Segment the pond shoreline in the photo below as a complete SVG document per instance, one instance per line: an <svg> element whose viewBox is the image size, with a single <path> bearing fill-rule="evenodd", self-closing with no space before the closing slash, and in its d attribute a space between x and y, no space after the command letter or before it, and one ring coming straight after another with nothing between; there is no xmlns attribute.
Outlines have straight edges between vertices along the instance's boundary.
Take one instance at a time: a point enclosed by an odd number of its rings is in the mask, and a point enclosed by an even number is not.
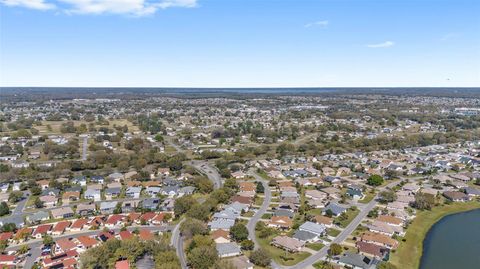
<svg viewBox="0 0 480 269"><path fill-rule="evenodd" d="M454 214L473 210L480 209L480 204L477 200L465 203L458 203L447 204L433 208L431 211L419 211L416 217L408 227L407 232L404 238L406 242L400 241L399 247L391 256L390 262L398 268L407 269L416 269L420 268L420 264L423 253L423 243L428 233L435 224L445 217Z"/></svg>

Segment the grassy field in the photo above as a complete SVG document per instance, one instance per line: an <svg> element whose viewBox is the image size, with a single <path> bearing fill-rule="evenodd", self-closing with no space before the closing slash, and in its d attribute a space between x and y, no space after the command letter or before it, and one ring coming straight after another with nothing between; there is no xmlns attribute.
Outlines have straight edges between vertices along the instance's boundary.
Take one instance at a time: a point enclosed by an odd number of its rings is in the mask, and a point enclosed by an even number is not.
<svg viewBox="0 0 480 269"><path fill-rule="evenodd" d="M331 236L335 237L339 235L341 231L331 228L327 229L327 234Z"/></svg>
<svg viewBox="0 0 480 269"><path fill-rule="evenodd" d="M442 218L448 215L464 211L480 208L480 203L475 201L472 202L464 203L453 203L453 204L436 207L430 211L422 211L418 212L417 216L409 226L405 238L404 236L405 242L402 242L396 251L391 254L390 262L399 268L406 269L418 269L423 249L423 240L432 225L439 221Z"/></svg>
<svg viewBox="0 0 480 269"><path fill-rule="evenodd" d="M270 243L276 234L263 239L257 236L257 238L259 243L262 248L269 252L273 260L274 260L281 265L289 266L294 265L305 259L311 255L311 254L307 252L289 253L279 248L270 245Z"/></svg>
<svg viewBox="0 0 480 269"><path fill-rule="evenodd" d="M318 251L324 247L325 246L321 243L309 243L305 245L307 246L305 247L307 247L314 250Z"/></svg>

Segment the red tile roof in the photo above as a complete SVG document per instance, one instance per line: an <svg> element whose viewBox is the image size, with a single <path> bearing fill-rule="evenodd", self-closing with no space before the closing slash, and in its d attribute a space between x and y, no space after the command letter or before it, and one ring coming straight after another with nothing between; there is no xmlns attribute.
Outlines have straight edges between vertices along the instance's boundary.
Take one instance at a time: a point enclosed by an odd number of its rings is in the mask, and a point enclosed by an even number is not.
<svg viewBox="0 0 480 269"><path fill-rule="evenodd" d="M126 230L127 231L121 231L119 234L119 235L121 239L122 240L129 239L133 237L133 235L130 231Z"/></svg>
<svg viewBox="0 0 480 269"><path fill-rule="evenodd" d="M70 226L70 221L60 221L62 222L58 222L54 227L52 231L55 232L63 232L66 228Z"/></svg>
<svg viewBox="0 0 480 269"><path fill-rule="evenodd" d="M88 220L86 219L79 219L75 221L71 226L72 229L79 229L84 228L82 227L88 223Z"/></svg>
<svg viewBox="0 0 480 269"><path fill-rule="evenodd" d="M98 241L91 237L85 236L79 236L77 239L80 243L82 245L86 248L89 248L96 245L98 242Z"/></svg>
<svg viewBox="0 0 480 269"><path fill-rule="evenodd" d="M12 238L13 234L13 232L2 232L4 233L0 233L0 240L8 240Z"/></svg>
<svg viewBox="0 0 480 269"><path fill-rule="evenodd" d="M122 261L117 261L115 265L115 269L129 269L129 264L128 260L124 260Z"/></svg>
<svg viewBox="0 0 480 269"><path fill-rule="evenodd" d="M145 229L141 229L139 232L139 238L143 240L150 240L154 238L154 234L150 232L151 231Z"/></svg>
<svg viewBox="0 0 480 269"><path fill-rule="evenodd" d="M37 227L33 233L34 236L38 234L44 234L51 230L52 226L51 224L44 224L46 225L41 225Z"/></svg>

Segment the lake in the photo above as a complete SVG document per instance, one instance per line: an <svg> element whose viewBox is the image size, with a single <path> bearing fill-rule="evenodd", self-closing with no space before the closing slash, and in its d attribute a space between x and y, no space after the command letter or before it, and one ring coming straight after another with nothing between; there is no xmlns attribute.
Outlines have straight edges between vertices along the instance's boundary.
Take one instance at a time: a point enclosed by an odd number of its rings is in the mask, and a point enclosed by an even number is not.
<svg viewBox="0 0 480 269"><path fill-rule="evenodd" d="M480 209L459 213L445 217L431 227L424 241L423 250L421 261L420 269L476 269L480 268Z"/></svg>

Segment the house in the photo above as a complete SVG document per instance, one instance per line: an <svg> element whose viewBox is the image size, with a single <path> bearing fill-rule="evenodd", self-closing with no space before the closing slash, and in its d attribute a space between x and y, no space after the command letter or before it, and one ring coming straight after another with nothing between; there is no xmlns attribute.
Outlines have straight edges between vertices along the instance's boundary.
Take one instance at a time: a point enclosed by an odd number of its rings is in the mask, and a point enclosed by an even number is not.
<svg viewBox="0 0 480 269"><path fill-rule="evenodd" d="M229 232L226 231L221 229L219 229L213 232L212 232L211 236L215 243L219 244L223 243L227 243L231 242L230 239Z"/></svg>
<svg viewBox="0 0 480 269"><path fill-rule="evenodd" d="M346 193L346 194L354 200L360 200L364 198L365 196L361 190L349 188Z"/></svg>
<svg viewBox="0 0 480 269"><path fill-rule="evenodd" d="M160 199L158 198L147 198L142 200L142 208L145 209L152 210L156 210L158 208L160 201Z"/></svg>
<svg viewBox="0 0 480 269"><path fill-rule="evenodd" d="M313 233L307 232L308 231L297 230L292 237L295 239L305 242L310 243L315 242L319 240L319 236Z"/></svg>
<svg viewBox="0 0 480 269"><path fill-rule="evenodd" d="M462 192L456 191L445 191L443 194L443 196L452 201L457 202L463 202L468 201L470 200L470 196Z"/></svg>
<svg viewBox="0 0 480 269"><path fill-rule="evenodd" d="M106 221L105 224L106 227L111 228L119 227L123 222L124 216L122 215L117 214L113 215L110 215Z"/></svg>
<svg viewBox="0 0 480 269"><path fill-rule="evenodd" d="M140 229L138 235L141 240L151 240L155 238L153 233L149 230L145 229Z"/></svg>
<svg viewBox="0 0 480 269"><path fill-rule="evenodd" d="M12 255L0 254L0 266L7 268L11 267L12 268L16 268L17 260L16 256L14 255Z"/></svg>
<svg viewBox="0 0 480 269"><path fill-rule="evenodd" d="M243 172L241 171L237 171L232 173L231 172L231 176L236 179L241 179L246 177L246 174Z"/></svg>
<svg viewBox="0 0 480 269"><path fill-rule="evenodd" d="M285 236L277 236L272 239L272 240L271 244L277 247L285 250L291 252L297 252L301 250L304 247L305 243L304 241L301 241L297 239Z"/></svg>
<svg viewBox="0 0 480 269"><path fill-rule="evenodd" d="M86 219L78 219L74 221L70 227L69 230L74 231L80 231L84 229L84 227L88 222L88 220Z"/></svg>
<svg viewBox="0 0 480 269"><path fill-rule="evenodd" d="M100 244L101 243L91 237L83 235L84 236L79 236L77 239L78 243L78 247L83 250L87 250L88 249L96 246Z"/></svg>
<svg viewBox="0 0 480 269"><path fill-rule="evenodd" d="M180 188L178 191L178 196L180 197L186 195L190 195L194 193L195 189L195 187L191 186L187 186Z"/></svg>
<svg viewBox="0 0 480 269"><path fill-rule="evenodd" d="M348 266L349 268L356 269L375 269L380 261L375 259L372 259L360 254L350 253L352 252L346 252L339 258L338 263L339 264L343 266Z"/></svg>
<svg viewBox="0 0 480 269"><path fill-rule="evenodd" d="M253 269L254 267L254 266L249 260L246 256L242 255L243 256L238 256L231 259L230 260L234 268L239 269Z"/></svg>
<svg viewBox="0 0 480 269"><path fill-rule="evenodd" d="M47 220L49 219L49 215L48 212L44 211L39 211L32 214L27 215L26 219L29 223L33 224L37 224L45 220Z"/></svg>
<svg viewBox="0 0 480 269"><path fill-rule="evenodd" d="M81 215L82 216L86 216L94 214L96 207L94 203L89 203L91 204L78 204L77 208L76 209L77 214Z"/></svg>
<svg viewBox="0 0 480 269"><path fill-rule="evenodd" d="M140 200L126 200L128 201L123 201L122 204L121 208L123 213L127 213L132 211L136 209L140 203Z"/></svg>
<svg viewBox="0 0 480 269"><path fill-rule="evenodd" d="M359 239L363 242L374 244L391 249L396 249L398 246L398 241L397 241L386 235L381 234L379 233L369 232L365 232Z"/></svg>
<svg viewBox="0 0 480 269"><path fill-rule="evenodd" d="M100 208L99 208L101 213L104 214L112 214L115 209L117 205L117 202L115 201L111 201L113 202L103 202L100 204Z"/></svg>
<svg viewBox="0 0 480 269"><path fill-rule="evenodd" d="M119 187L110 187L105 190L105 196L107 200L111 200L118 197L121 193L121 188Z"/></svg>
<svg viewBox="0 0 480 269"><path fill-rule="evenodd" d="M8 183L4 183L0 184L0 190L2 193L6 193L8 190L10 184Z"/></svg>
<svg viewBox="0 0 480 269"><path fill-rule="evenodd" d="M112 181L116 182L120 182L124 178L122 173L119 173L118 172L110 174L107 178L111 180Z"/></svg>
<svg viewBox="0 0 480 269"><path fill-rule="evenodd" d="M56 196L48 195L44 195L46 196L40 196L39 199L43 204L44 206L48 208L55 207L57 204L58 200Z"/></svg>
<svg viewBox="0 0 480 269"><path fill-rule="evenodd" d="M142 188L140 187L131 187L127 188L125 195L128 197L133 198L139 198Z"/></svg>
<svg viewBox="0 0 480 269"><path fill-rule="evenodd" d="M235 224L235 220L229 220L231 219L226 220L222 219L214 219L214 220L209 222L208 225L209 229L213 231L220 229L224 230L228 230Z"/></svg>
<svg viewBox="0 0 480 269"><path fill-rule="evenodd" d="M91 175L90 182L100 184L104 184L105 180L104 177L96 175L92 176Z"/></svg>
<svg viewBox="0 0 480 269"><path fill-rule="evenodd" d="M315 221L319 224L323 224L324 226L328 228L332 228L333 226L333 219L325 216L319 215L318 215L314 217Z"/></svg>
<svg viewBox="0 0 480 269"><path fill-rule="evenodd" d="M156 195L161 192L161 188L156 186L150 186L146 188L146 193L152 197L158 196Z"/></svg>
<svg viewBox="0 0 480 269"><path fill-rule="evenodd" d="M44 235L49 234L52 227L52 225L50 224L43 224L45 225L41 225L36 228L35 229L32 234L32 236L38 239L42 238Z"/></svg>
<svg viewBox="0 0 480 269"><path fill-rule="evenodd" d="M282 209L277 209L275 210L273 215L277 217L281 216L285 216L289 218L293 218L294 216L294 212L290 210Z"/></svg>
<svg viewBox="0 0 480 269"><path fill-rule="evenodd" d="M76 191L67 191L63 193L62 198L62 204L67 205L68 205L70 201L76 201L80 199L80 192Z"/></svg>
<svg viewBox="0 0 480 269"><path fill-rule="evenodd" d="M72 209L69 207L63 207L61 208L56 208L51 210L52 217L55 219L64 218L69 218L73 217L74 213Z"/></svg>
<svg viewBox="0 0 480 269"><path fill-rule="evenodd" d="M292 227L293 223L293 222L289 217L283 216L272 216L271 220L269 221L267 225L270 227L272 227L280 229L289 229Z"/></svg>
<svg viewBox="0 0 480 269"><path fill-rule="evenodd" d="M358 253L366 256L370 258L382 260L389 253L388 249L378 245L370 243L359 241L355 243L358 250Z"/></svg>
<svg viewBox="0 0 480 269"><path fill-rule="evenodd" d="M55 243L55 253L64 253L68 251L74 250L77 251L77 244L70 238L60 238L62 239L58 239Z"/></svg>
<svg viewBox="0 0 480 269"><path fill-rule="evenodd" d="M314 200L325 200L327 198L327 194L324 192L323 192L316 190L306 190L305 193L305 197Z"/></svg>
<svg viewBox="0 0 480 269"><path fill-rule="evenodd" d="M347 211L347 208L344 207L334 202L330 202L322 211L323 213L328 215L327 211L328 212L332 212L330 213L334 216L338 216Z"/></svg>
<svg viewBox="0 0 480 269"><path fill-rule="evenodd" d="M465 193L465 194L471 197L476 197L480 196L480 189L475 188L471 187L468 187L463 189L463 190Z"/></svg>
<svg viewBox="0 0 480 269"><path fill-rule="evenodd" d="M95 201L101 201L101 191L97 189L87 189L84 194L84 198L87 199Z"/></svg>
<svg viewBox="0 0 480 269"><path fill-rule="evenodd" d="M216 244L216 248L218 253L218 256L221 258L239 256L237 255L241 255L241 250L237 243L233 242L229 242L231 243L224 243Z"/></svg>
<svg viewBox="0 0 480 269"><path fill-rule="evenodd" d="M387 215L379 215L377 218L378 221L384 222L390 225L395 226L401 227L404 224L402 219L393 216Z"/></svg>
<svg viewBox="0 0 480 269"><path fill-rule="evenodd" d="M124 240L133 238L134 235L129 231L127 230L123 230L125 231L120 231L118 235L118 236L120 240Z"/></svg>
<svg viewBox="0 0 480 269"><path fill-rule="evenodd" d="M318 236L322 236L326 234L326 228L324 225L315 223L313 222L308 221L304 223L298 228L301 231L312 233Z"/></svg>
<svg viewBox="0 0 480 269"><path fill-rule="evenodd" d="M71 224L70 221L62 221L55 224L55 225L52 230L52 235L62 235L65 231L70 225Z"/></svg>
<svg viewBox="0 0 480 269"><path fill-rule="evenodd" d="M84 176L77 176L79 177L75 177L71 179L71 183L74 184L76 184L82 186L86 186L87 184L87 178Z"/></svg>

